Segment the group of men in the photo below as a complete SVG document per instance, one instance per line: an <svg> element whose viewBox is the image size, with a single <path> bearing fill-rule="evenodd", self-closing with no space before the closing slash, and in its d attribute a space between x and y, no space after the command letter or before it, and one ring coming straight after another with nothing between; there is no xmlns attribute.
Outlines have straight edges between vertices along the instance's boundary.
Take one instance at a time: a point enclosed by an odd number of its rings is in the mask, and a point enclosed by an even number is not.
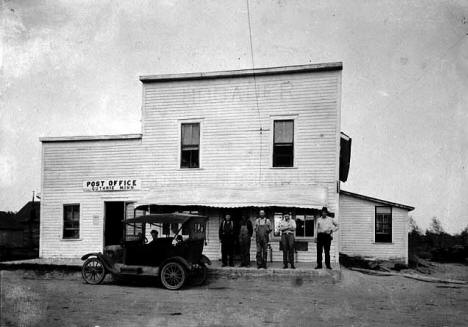
<svg viewBox="0 0 468 327"><path fill-rule="evenodd" d="M266 269L270 234L272 230L272 226L270 220L265 214L265 210L260 210L253 226L250 220L246 217L242 217L238 231L236 230L230 214L226 214L219 228L219 239L221 244L222 266L234 266L234 247L237 239L239 246L241 262L240 267L250 267L250 252L251 240L254 231L256 236L256 260L258 269ZM322 252L325 252L325 264L328 269L331 269L330 258L330 248L332 239L332 235L338 228L337 222L330 216L326 206L321 209L321 215L317 222L317 264L316 269L322 269ZM295 269L294 262L296 223L288 214L284 214L279 224L278 229L281 234L281 245L283 252L283 268L287 269L289 264L291 269Z"/></svg>

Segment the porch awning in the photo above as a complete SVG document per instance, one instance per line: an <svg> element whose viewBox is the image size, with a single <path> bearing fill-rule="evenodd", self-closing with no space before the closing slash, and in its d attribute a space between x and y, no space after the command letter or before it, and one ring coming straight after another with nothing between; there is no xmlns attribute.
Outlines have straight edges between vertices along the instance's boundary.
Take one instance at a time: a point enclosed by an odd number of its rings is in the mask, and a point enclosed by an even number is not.
<svg viewBox="0 0 468 327"><path fill-rule="evenodd" d="M286 186L271 186L245 187L206 187L192 186L166 187L160 187L150 192L135 205L138 207L152 205L200 206L226 208L253 207L270 207L268 206L320 209L327 204L327 188L322 186L312 185L288 185Z"/></svg>

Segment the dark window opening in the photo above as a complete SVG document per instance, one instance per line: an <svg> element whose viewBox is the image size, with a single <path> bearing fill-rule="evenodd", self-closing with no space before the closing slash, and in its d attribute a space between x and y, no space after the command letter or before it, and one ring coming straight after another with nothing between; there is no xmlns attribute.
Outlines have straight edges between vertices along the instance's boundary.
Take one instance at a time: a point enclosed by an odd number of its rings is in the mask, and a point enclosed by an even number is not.
<svg viewBox="0 0 468 327"><path fill-rule="evenodd" d="M375 242L392 242L392 207L375 207Z"/></svg>
<svg viewBox="0 0 468 327"><path fill-rule="evenodd" d="M63 239L79 239L79 235L80 213L80 207L78 203L73 205L64 205L63 214Z"/></svg>
<svg viewBox="0 0 468 327"><path fill-rule="evenodd" d="M200 140L200 123L185 123L181 125L181 168L199 168L199 162Z"/></svg>
<svg viewBox="0 0 468 327"><path fill-rule="evenodd" d="M293 167L294 163L294 120L275 120L274 123L273 160L273 167Z"/></svg>

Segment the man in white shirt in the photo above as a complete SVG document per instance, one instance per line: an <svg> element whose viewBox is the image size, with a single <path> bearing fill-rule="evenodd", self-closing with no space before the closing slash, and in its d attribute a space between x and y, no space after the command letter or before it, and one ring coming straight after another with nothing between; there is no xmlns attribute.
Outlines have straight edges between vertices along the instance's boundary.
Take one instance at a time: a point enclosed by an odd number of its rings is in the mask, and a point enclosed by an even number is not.
<svg viewBox="0 0 468 327"><path fill-rule="evenodd" d="M315 269L322 269L322 252L324 249L325 255L325 262L327 269L331 269L330 260L330 249L333 231L334 232L338 230L338 224L332 217L328 216L328 211L326 207L322 207L321 216L317 221L317 265Z"/></svg>
<svg viewBox="0 0 468 327"><path fill-rule="evenodd" d="M294 244L295 238L294 236L296 228L296 224L294 220L289 218L291 217L287 214L285 214L279 224L279 229L281 233L281 242L283 253L283 265L284 263L283 269L288 269L288 259L291 269L295 269L294 262Z"/></svg>

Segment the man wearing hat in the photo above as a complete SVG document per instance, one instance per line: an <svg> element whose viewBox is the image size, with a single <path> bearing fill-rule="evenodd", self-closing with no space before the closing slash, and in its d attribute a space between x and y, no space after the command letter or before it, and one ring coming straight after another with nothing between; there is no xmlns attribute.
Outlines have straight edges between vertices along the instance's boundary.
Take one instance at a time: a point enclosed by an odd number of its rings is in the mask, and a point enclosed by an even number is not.
<svg viewBox="0 0 468 327"><path fill-rule="evenodd" d="M325 262L327 269L331 269L330 260L330 249L332 237L332 233L338 230L338 225L336 221L332 217L328 216L328 211L326 207L323 207L321 211L321 217L317 221L317 265L315 269L322 269L322 251L325 250Z"/></svg>

